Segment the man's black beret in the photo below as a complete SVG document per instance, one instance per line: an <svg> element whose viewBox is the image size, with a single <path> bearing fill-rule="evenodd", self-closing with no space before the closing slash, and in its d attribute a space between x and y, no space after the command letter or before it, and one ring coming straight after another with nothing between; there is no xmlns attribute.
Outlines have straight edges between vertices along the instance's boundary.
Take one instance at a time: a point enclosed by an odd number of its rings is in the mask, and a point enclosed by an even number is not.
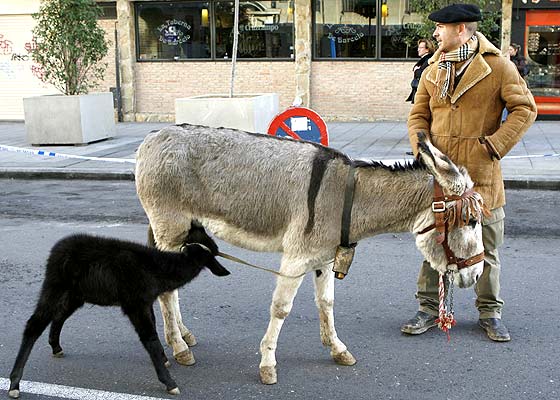
<svg viewBox="0 0 560 400"><path fill-rule="evenodd" d="M450 23L469 22L480 21L482 18L480 8L473 4L452 4L430 14L428 18L433 21L439 23Z"/></svg>

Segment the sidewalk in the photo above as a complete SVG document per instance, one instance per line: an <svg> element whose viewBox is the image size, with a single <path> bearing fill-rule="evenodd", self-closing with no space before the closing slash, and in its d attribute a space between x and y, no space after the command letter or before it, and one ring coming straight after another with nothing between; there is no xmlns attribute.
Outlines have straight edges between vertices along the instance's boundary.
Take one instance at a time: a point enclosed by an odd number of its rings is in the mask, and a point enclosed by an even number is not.
<svg viewBox="0 0 560 400"><path fill-rule="evenodd" d="M61 158L0 151L0 178L16 178L25 179L40 178L65 179L134 180L134 164ZM365 158L378 160L411 159L405 152L410 151L405 122L382 121L373 123L335 122L328 123L330 146L342 151L355 158ZM5 145L72 155L132 159L137 148L149 132L170 125L169 123L118 123L117 132L114 138L83 146L50 146L35 148L26 143L24 122L0 122L0 145ZM502 159L503 174L507 188L535 188L560 190L560 157L533 157L535 158ZM560 153L560 121L537 121L508 155L513 156L542 155Z"/></svg>

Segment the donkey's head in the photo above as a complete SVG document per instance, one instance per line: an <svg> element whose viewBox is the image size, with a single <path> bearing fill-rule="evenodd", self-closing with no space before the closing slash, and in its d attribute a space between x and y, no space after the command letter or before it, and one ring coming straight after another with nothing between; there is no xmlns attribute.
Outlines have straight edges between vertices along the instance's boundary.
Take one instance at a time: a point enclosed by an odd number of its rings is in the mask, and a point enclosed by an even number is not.
<svg viewBox="0 0 560 400"><path fill-rule="evenodd" d="M455 281L459 287L468 287L474 284L482 273L483 265L483 248L481 223L483 215L486 211L481 196L472 190L473 183L465 168L456 166L451 160L432 145L427 139L426 134L418 133L418 151L420 158L434 178L434 200L430 208L419 214L413 230L417 233L416 242L417 246L434 269L442 273L451 270L455 272ZM442 190L436 189L438 183Z"/></svg>

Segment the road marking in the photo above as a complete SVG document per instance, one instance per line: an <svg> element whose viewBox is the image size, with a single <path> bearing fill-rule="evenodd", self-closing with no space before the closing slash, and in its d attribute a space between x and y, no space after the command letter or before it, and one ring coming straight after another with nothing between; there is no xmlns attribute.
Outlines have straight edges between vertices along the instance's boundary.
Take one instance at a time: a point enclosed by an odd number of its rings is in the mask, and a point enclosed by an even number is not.
<svg viewBox="0 0 560 400"><path fill-rule="evenodd" d="M56 397L67 399L84 400L169 400L167 399L122 393L111 392L99 390L73 387L39 382L25 381L20 381L20 392L41 395ZM0 390L8 391L10 380L5 378L0 378Z"/></svg>

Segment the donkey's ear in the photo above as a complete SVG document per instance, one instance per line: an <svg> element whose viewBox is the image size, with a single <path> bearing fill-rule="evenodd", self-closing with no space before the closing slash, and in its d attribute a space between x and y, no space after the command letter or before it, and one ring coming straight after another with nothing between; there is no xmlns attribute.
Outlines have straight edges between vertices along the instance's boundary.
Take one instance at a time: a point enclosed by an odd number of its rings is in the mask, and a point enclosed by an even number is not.
<svg viewBox="0 0 560 400"><path fill-rule="evenodd" d="M434 146L431 143L424 132L418 132L418 155L428 170L442 187L445 193L460 195L465 191L467 183L465 177L451 160Z"/></svg>

